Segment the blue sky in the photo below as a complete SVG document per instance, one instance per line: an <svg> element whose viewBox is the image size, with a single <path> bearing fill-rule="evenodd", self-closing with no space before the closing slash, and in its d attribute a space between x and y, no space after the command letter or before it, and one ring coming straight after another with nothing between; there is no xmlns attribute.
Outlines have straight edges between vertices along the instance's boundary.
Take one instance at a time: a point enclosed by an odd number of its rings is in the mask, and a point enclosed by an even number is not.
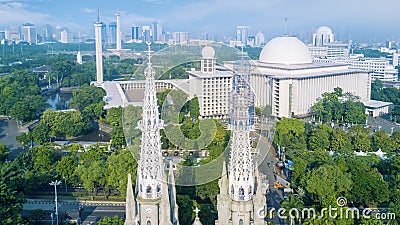
<svg viewBox="0 0 400 225"><path fill-rule="evenodd" d="M190 0L43 0L0 0L0 27L12 24L16 25L29 22L39 25L48 23L54 25L58 24L83 33L90 33L96 17L97 4L100 9L100 19L107 23L116 19L114 14L117 9L121 11L122 31L127 32L132 24L146 25L155 20L162 21L166 30L171 31L191 31L192 36L204 32L215 34L220 38L224 36L234 36L236 25L246 25L251 27L250 33L254 34L260 29L268 38L279 35L284 34L284 18L288 17L288 30L290 34L302 36L323 25L330 26L339 37L350 37L355 40L363 41L393 39L400 40L400 31L398 24L400 20L399 5L398 0L337 0L331 1L323 0Z"/></svg>

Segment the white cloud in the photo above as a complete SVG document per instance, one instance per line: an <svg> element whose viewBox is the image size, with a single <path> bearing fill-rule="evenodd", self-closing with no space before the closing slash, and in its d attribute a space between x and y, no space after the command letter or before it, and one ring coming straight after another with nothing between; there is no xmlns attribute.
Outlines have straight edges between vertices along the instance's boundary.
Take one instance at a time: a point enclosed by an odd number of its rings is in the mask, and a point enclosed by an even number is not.
<svg viewBox="0 0 400 225"><path fill-rule="evenodd" d="M96 12L98 10L94 8L81 8L80 11L81 11L88 14L92 14Z"/></svg>
<svg viewBox="0 0 400 225"><path fill-rule="evenodd" d="M28 7L24 4L20 2L0 0L0 14L2 17L0 24L5 25L14 24L18 24L27 22L36 23L40 24L45 23L51 19L51 16L48 14L30 11Z"/></svg>

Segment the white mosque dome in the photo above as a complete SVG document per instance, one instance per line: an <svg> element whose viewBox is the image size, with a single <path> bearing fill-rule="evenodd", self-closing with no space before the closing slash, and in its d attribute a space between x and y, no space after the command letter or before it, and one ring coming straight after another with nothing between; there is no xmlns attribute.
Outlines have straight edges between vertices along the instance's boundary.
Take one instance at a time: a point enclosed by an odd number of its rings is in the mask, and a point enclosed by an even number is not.
<svg viewBox="0 0 400 225"><path fill-rule="evenodd" d="M328 35L332 34L332 30L328 27L326 26L322 26L318 28L316 32L318 34L323 34Z"/></svg>
<svg viewBox="0 0 400 225"><path fill-rule="evenodd" d="M289 65L294 64L312 64L312 59L308 47L296 37L291 37L285 36L283 37L278 37L274 38L267 43L262 50L259 57L259 61L264 63L281 64L285 64Z"/></svg>

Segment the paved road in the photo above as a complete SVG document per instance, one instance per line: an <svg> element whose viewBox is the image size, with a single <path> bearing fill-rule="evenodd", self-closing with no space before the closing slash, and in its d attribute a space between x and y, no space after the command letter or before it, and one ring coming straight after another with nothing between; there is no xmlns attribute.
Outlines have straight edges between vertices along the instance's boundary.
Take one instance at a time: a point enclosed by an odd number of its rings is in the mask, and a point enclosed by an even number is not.
<svg viewBox="0 0 400 225"><path fill-rule="evenodd" d="M117 202L119 203L103 202L91 202L63 201L59 201L58 206L59 220L64 219L67 213L72 219L78 219L79 215L79 207L81 207L81 224L88 224L97 221L105 216L110 217L116 216L121 217L125 217L125 203ZM29 215L30 211L37 209L41 209L49 212L49 216L43 220L51 221L51 212L54 213L55 207L54 201L42 200L28 200L27 203L23 204L23 215ZM54 214L53 220L56 220L55 214Z"/></svg>
<svg viewBox="0 0 400 225"><path fill-rule="evenodd" d="M268 141L265 137L260 138L258 143L261 154L255 159L259 165L259 172L265 175L269 183L269 187L267 205L268 208L275 208L277 211L280 207L280 204L283 198L282 190L274 188L273 184L275 181L274 166L278 160L276 157L276 152L272 145ZM277 224L281 224L278 218L269 219L267 220Z"/></svg>
<svg viewBox="0 0 400 225"><path fill-rule="evenodd" d="M22 145L15 140L16 136L20 134L19 133L17 122L14 120L10 120L6 118L2 117L0 117L0 142L5 144L8 148L10 152L9 155L9 159L7 160L11 160L15 159L22 150Z"/></svg>

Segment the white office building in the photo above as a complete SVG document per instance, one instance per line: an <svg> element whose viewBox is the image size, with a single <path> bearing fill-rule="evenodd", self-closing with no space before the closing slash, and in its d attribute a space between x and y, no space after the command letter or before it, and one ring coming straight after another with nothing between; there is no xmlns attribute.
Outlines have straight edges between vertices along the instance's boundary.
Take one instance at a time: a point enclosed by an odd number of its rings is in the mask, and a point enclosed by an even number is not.
<svg viewBox="0 0 400 225"><path fill-rule="evenodd" d="M342 88L344 92L349 92L360 97L362 101L366 101L370 99L371 84L371 76L367 72L359 70L350 70L347 65L332 63L317 63L312 60L308 46L303 43L296 37L277 37L268 42L264 47L261 53L258 61L253 62L250 78L250 84L256 95L255 106L271 106L273 115L279 117L284 117L301 116L309 114L312 105L316 103L323 93L328 92L333 92L336 87ZM225 62L225 66L232 69L234 62Z"/></svg>
<svg viewBox="0 0 400 225"><path fill-rule="evenodd" d="M233 74L231 71L222 69L223 68L217 69L216 64L215 52L213 48L208 46L208 47L203 48L202 52L201 67L201 71L189 71L189 95L198 97L200 111L200 115L204 118L225 118L228 113L228 107L229 95L232 88L232 78Z"/></svg>
<svg viewBox="0 0 400 225"><path fill-rule="evenodd" d="M336 58L332 59L318 58L314 58L314 62L332 62L342 64L348 64L350 69L360 70L371 73L372 80L378 79L384 81L398 81L398 72L393 65L390 64L389 60L385 59L377 58L352 58L346 57L344 58Z"/></svg>
<svg viewBox="0 0 400 225"><path fill-rule="evenodd" d="M170 44L174 44L172 45L187 43L189 40L189 33L187 32L173 32L172 35L172 39Z"/></svg>

